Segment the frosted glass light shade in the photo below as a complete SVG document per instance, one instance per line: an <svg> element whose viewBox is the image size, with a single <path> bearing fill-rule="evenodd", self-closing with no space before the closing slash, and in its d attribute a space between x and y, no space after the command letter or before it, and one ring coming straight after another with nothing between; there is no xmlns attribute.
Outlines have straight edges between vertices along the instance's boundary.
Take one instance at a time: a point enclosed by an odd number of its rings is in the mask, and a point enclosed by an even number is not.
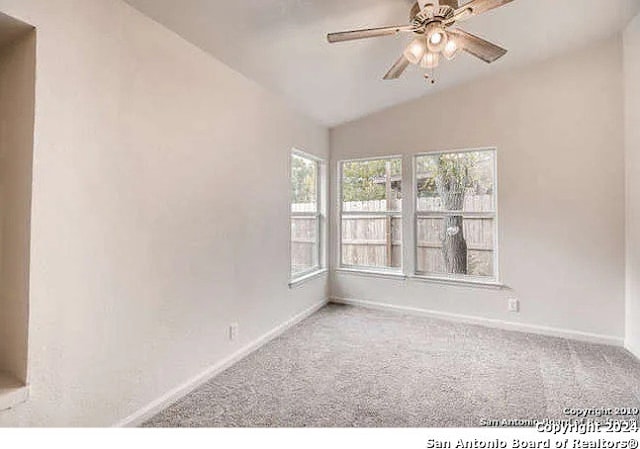
<svg viewBox="0 0 640 449"><path fill-rule="evenodd" d="M439 65L440 57L438 53L434 53L430 52L425 54L421 62L421 67L427 69L431 69L435 68Z"/></svg>
<svg viewBox="0 0 640 449"><path fill-rule="evenodd" d="M452 60L459 54L462 49L455 38L450 38L445 46L443 50L443 54L447 60Z"/></svg>
<svg viewBox="0 0 640 449"><path fill-rule="evenodd" d="M438 24L433 24L429 26L426 34L427 38L427 45L430 52L434 53L438 53L443 51L448 41L448 37L446 32L443 27Z"/></svg>
<svg viewBox="0 0 640 449"><path fill-rule="evenodd" d="M415 64L419 64L422 59L427 51L427 46L426 42L424 38L417 38L409 44L409 46L405 50L404 55L410 63Z"/></svg>

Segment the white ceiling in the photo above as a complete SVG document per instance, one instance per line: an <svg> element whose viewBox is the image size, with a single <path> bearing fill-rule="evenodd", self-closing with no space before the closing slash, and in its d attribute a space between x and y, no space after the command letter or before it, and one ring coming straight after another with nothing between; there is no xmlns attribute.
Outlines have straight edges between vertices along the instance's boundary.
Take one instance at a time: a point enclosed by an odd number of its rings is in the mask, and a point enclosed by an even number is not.
<svg viewBox="0 0 640 449"><path fill-rule="evenodd" d="M490 72L539 60L612 35L623 27L640 8L640 0L519 0L466 22L463 28L510 49L505 57L492 65L488 65L466 54L438 69L438 82L436 86L427 85L417 68L411 67L399 81L383 81L382 77L399 56L410 39L405 35L329 45L326 40L327 32L407 23L412 0L127 0L130 4L216 57L239 72L287 98L291 104L326 125L333 126L483 75Z"/></svg>

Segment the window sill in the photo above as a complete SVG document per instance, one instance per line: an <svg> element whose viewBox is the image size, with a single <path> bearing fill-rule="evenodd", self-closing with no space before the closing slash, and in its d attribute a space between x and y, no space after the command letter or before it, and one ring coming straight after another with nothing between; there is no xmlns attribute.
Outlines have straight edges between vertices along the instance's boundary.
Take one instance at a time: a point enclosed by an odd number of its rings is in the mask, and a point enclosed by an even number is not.
<svg viewBox="0 0 640 449"><path fill-rule="evenodd" d="M499 282L475 280L463 279L455 279L443 277L436 277L417 275L412 275L410 279L422 282L463 287L474 287L499 290L508 289L509 287Z"/></svg>
<svg viewBox="0 0 640 449"><path fill-rule="evenodd" d="M407 276L399 272L381 271L360 269L346 268L340 268L336 269L336 273L368 277L383 278L397 280L406 280Z"/></svg>
<svg viewBox="0 0 640 449"><path fill-rule="evenodd" d="M474 288L480 288L498 290L510 289L507 285L497 282L477 280L444 278L415 275L408 276L404 274L384 271L344 268L340 268L335 270L337 274L341 274L397 280L409 280L421 282L461 287Z"/></svg>
<svg viewBox="0 0 640 449"><path fill-rule="evenodd" d="M322 276L328 273L328 269L321 269L299 277L289 282L289 287L294 288L305 283L314 279Z"/></svg>
<svg viewBox="0 0 640 449"><path fill-rule="evenodd" d="M22 403L27 401L29 394L29 387L24 385L17 381L3 374L0 374L0 412L6 410L10 409Z"/></svg>

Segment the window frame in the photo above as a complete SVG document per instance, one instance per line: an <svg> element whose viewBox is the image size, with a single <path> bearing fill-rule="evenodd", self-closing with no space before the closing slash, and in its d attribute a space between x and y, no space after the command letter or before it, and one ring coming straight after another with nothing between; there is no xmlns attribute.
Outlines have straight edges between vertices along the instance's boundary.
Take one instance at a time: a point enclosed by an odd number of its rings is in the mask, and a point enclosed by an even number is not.
<svg viewBox="0 0 640 449"><path fill-rule="evenodd" d="M325 166L326 162L321 158L293 147L289 153L288 174L289 196L288 204L289 216L288 220L289 226L289 271L288 278L290 287L323 273L327 271L325 267L324 254L324 245L325 237L324 233L326 216L324 209L324 192L323 188L324 184L323 176L326 171ZM316 212L293 212L292 207L293 203L291 193L292 160L294 156L311 161L316 164ZM316 224L317 245L316 250L317 264L307 270L293 274L293 261L292 220L296 218L316 218Z"/></svg>
<svg viewBox="0 0 640 449"><path fill-rule="evenodd" d="M467 284L492 285L501 285L501 279L499 259L499 191L498 156L498 147L481 147L475 148L431 151L412 154L412 187L411 191L413 208L412 233L413 258L414 272L412 277L436 282L445 282L463 285ZM485 218L494 220L493 233L494 248L493 253L493 276L489 277L423 272L418 271L418 220L426 218L439 218L449 215L460 215L460 213L448 211L418 211L417 159L421 157L448 154L462 154L476 152L493 152L494 203L492 212L462 212L463 218Z"/></svg>
<svg viewBox="0 0 640 449"><path fill-rule="evenodd" d="M379 274L383 276L404 276L404 253L405 249L404 238L404 231L401 243L400 267L396 268L388 267L375 267L345 264L343 262L343 240L342 225L344 216L363 217L390 217L391 220L400 218L402 229L404 224L405 199L404 186L404 160L402 155L393 155L389 156L370 157L339 160L337 163L337 210L338 214L336 236L337 234L337 254L336 254L338 270L346 272L370 274ZM384 160L392 160L399 159L401 163L401 167L403 194L402 210L396 211L358 212L345 212L343 209L344 204L343 197L343 168L344 164L356 162L364 162Z"/></svg>

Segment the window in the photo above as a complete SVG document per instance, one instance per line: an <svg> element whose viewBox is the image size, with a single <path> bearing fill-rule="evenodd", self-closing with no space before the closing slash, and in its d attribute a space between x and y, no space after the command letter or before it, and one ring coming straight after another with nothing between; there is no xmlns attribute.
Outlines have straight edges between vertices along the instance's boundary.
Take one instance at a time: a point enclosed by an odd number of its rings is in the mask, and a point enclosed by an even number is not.
<svg viewBox="0 0 640 449"><path fill-rule="evenodd" d="M290 279L294 280L317 271L321 268L321 248L322 220L320 196L320 160L297 151L292 153L290 162L291 192L290 241Z"/></svg>
<svg viewBox="0 0 640 449"><path fill-rule="evenodd" d="M402 265L402 162L401 158L384 158L384 159L349 161L342 162L340 166L341 192L341 247L340 254L342 267L390 270L399 271Z"/></svg>
<svg viewBox="0 0 640 449"><path fill-rule="evenodd" d="M496 220L496 150L474 150L461 152L438 153L416 156L415 161L415 177L417 197L416 210L416 274L432 277L489 281L497 281Z"/></svg>

